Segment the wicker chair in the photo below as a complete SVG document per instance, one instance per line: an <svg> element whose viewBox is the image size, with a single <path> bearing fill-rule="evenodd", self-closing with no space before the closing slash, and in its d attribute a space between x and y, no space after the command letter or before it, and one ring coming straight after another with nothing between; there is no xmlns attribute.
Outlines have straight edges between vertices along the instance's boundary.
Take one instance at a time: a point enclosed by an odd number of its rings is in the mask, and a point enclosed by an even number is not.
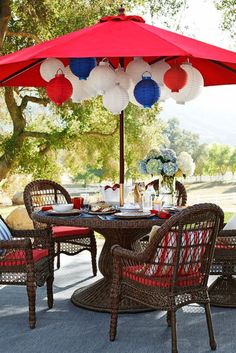
<svg viewBox="0 0 236 353"><path fill-rule="evenodd" d="M232 277L236 275L236 229L232 230L221 230L217 238L213 261L211 268L211 275L219 275L215 281L210 285L209 289L209 293L211 305L226 307L236 307L236 278Z"/></svg>
<svg viewBox="0 0 236 353"><path fill-rule="evenodd" d="M177 206L186 206L187 202L187 193L185 188L183 184L180 182L176 180L175 182L176 194L176 202ZM159 179L157 179L147 184L146 187L146 189L148 185L153 185L154 189L158 192L159 192Z"/></svg>
<svg viewBox="0 0 236 353"><path fill-rule="evenodd" d="M145 250L139 253L114 245L111 250L113 257L113 281L111 291L111 305L112 309L110 325L110 340L114 341L116 334L119 303L124 297L145 304L149 307L167 311L167 324L171 326L172 338L172 352L177 353L176 316L176 311L180 308L191 303L204 304L211 347L215 351L216 345L212 325L207 284L217 233L223 222L223 211L217 206L213 204L199 204L187 208L168 219L154 235Z"/></svg>
<svg viewBox="0 0 236 353"><path fill-rule="evenodd" d="M54 226L52 229L53 233L52 238L55 244L55 256L57 256L57 268L60 268L60 254L62 253L68 255L75 255L87 249L91 254L93 275L96 276L97 272L96 255L97 251L96 242L93 230L83 227L78 227ZM24 194L24 202L28 213L31 219L32 217L32 212L42 208L42 206L56 204L71 203L71 198L69 194L62 186L55 182L50 180L34 180L25 187ZM35 222L34 223L35 228L39 228L43 225Z"/></svg>
<svg viewBox="0 0 236 353"><path fill-rule="evenodd" d="M53 291L52 287L54 278L53 269L53 244L51 240L51 228L40 229L36 230L13 230L8 227L12 235L12 239L8 240L0 240L0 249L6 251L0 258L0 284L5 285L26 285L28 297L29 309L29 325L31 329L35 328L36 322L35 306L36 296L36 286L42 286L46 281L47 287L47 291L48 305L49 309L53 307ZM2 217L0 216L1 220L5 223Z"/></svg>

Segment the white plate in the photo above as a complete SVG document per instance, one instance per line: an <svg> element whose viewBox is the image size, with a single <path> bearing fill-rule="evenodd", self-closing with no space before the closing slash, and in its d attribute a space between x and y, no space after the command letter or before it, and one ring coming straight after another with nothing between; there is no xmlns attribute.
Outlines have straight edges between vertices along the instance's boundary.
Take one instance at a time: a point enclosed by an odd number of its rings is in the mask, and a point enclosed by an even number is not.
<svg viewBox="0 0 236 353"><path fill-rule="evenodd" d="M70 209L72 210L64 211L59 211L59 212L54 210L50 210L44 211L42 212L49 213L50 215L57 216L67 216L80 214L82 213L81 210L77 209Z"/></svg>
<svg viewBox="0 0 236 353"><path fill-rule="evenodd" d="M120 211L125 212L137 212L135 213L140 212L141 212L143 211L139 208L134 208L136 207L133 208L119 207Z"/></svg>
<svg viewBox="0 0 236 353"><path fill-rule="evenodd" d="M114 216L121 219L125 219L138 218L147 218L151 216L154 216L149 212L123 212L118 213L115 213Z"/></svg>

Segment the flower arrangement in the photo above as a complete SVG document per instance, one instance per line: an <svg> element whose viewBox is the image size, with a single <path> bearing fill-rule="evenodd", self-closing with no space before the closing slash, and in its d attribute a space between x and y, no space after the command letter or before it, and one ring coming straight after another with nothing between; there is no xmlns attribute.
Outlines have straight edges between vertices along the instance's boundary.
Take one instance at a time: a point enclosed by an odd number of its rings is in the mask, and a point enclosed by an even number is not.
<svg viewBox="0 0 236 353"><path fill-rule="evenodd" d="M170 177L182 177L190 176L194 173L195 165L191 156L186 152L181 152L177 158L175 151L171 149L164 148L159 151L154 149L149 152L145 159L139 162L139 171L143 174L160 175Z"/></svg>
<svg viewBox="0 0 236 353"><path fill-rule="evenodd" d="M143 174L158 175L162 175L162 184L166 184L169 189L173 192L173 185L175 177L184 177L193 175L195 167L195 165L191 156L191 155L186 152L181 152L177 158L175 151L167 148L163 148L159 151L154 149L149 152L145 159L141 160L139 163L139 171Z"/></svg>

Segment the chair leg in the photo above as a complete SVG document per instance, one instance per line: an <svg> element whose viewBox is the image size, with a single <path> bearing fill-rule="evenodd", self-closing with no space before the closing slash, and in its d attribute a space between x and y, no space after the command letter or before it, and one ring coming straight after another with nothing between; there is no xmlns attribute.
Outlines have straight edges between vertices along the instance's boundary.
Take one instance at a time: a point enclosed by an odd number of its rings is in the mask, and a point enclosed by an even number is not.
<svg viewBox="0 0 236 353"><path fill-rule="evenodd" d="M36 284L32 281L29 280L27 283L28 305L29 303L29 325L31 329L34 329L36 325L36 315L35 311L36 293Z"/></svg>
<svg viewBox="0 0 236 353"><path fill-rule="evenodd" d="M115 294L115 295L111 297L111 311L110 328L110 341L114 341L116 337L117 330L118 312L119 299L118 295Z"/></svg>
<svg viewBox="0 0 236 353"><path fill-rule="evenodd" d="M211 303L204 304L206 317L207 323L209 336L209 340L210 346L212 350L216 350L217 345L215 340L213 328L211 315L210 304Z"/></svg>
<svg viewBox="0 0 236 353"><path fill-rule="evenodd" d="M56 252L57 256L57 269L61 268L60 267L60 243L57 242L56 244L57 250Z"/></svg>
<svg viewBox="0 0 236 353"><path fill-rule="evenodd" d="M167 311L167 315L166 320L167 318L167 323L168 327L171 327L171 311Z"/></svg>
<svg viewBox="0 0 236 353"><path fill-rule="evenodd" d="M171 330L172 340L172 353L178 353L177 346L177 340L176 323L176 312L173 310L171 310L170 313Z"/></svg>
<svg viewBox="0 0 236 353"><path fill-rule="evenodd" d="M53 306L53 283L54 279L53 276L50 276L47 280L47 295L48 307L50 310Z"/></svg>
<svg viewBox="0 0 236 353"><path fill-rule="evenodd" d="M97 274L97 264L96 260L97 254L97 248L95 236L93 231L91 231L91 255L92 265L93 275L96 276Z"/></svg>

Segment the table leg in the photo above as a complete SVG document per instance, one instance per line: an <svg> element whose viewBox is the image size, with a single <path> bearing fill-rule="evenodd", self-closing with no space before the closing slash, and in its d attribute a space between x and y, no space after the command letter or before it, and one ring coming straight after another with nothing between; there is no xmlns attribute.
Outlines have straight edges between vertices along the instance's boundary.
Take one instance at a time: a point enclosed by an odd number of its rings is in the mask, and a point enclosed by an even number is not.
<svg viewBox="0 0 236 353"><path fill-rule="evenodd" d="M122 229L121 230L117 229L111 230L102 229L97 231L105 237L105 241L99 260L99 269L102 274L105 277L87 286L77 289L73 294L71 300L74 305L97 311L110 312L110 291L112 280L112 257L110 251L112 245L117 244L128 249L131 249L132 243L144 235L148 233L150 229L130 229L126 230ZM143 305L125 298L120 302L120 312L139 312L153 310Z"/></svg>

